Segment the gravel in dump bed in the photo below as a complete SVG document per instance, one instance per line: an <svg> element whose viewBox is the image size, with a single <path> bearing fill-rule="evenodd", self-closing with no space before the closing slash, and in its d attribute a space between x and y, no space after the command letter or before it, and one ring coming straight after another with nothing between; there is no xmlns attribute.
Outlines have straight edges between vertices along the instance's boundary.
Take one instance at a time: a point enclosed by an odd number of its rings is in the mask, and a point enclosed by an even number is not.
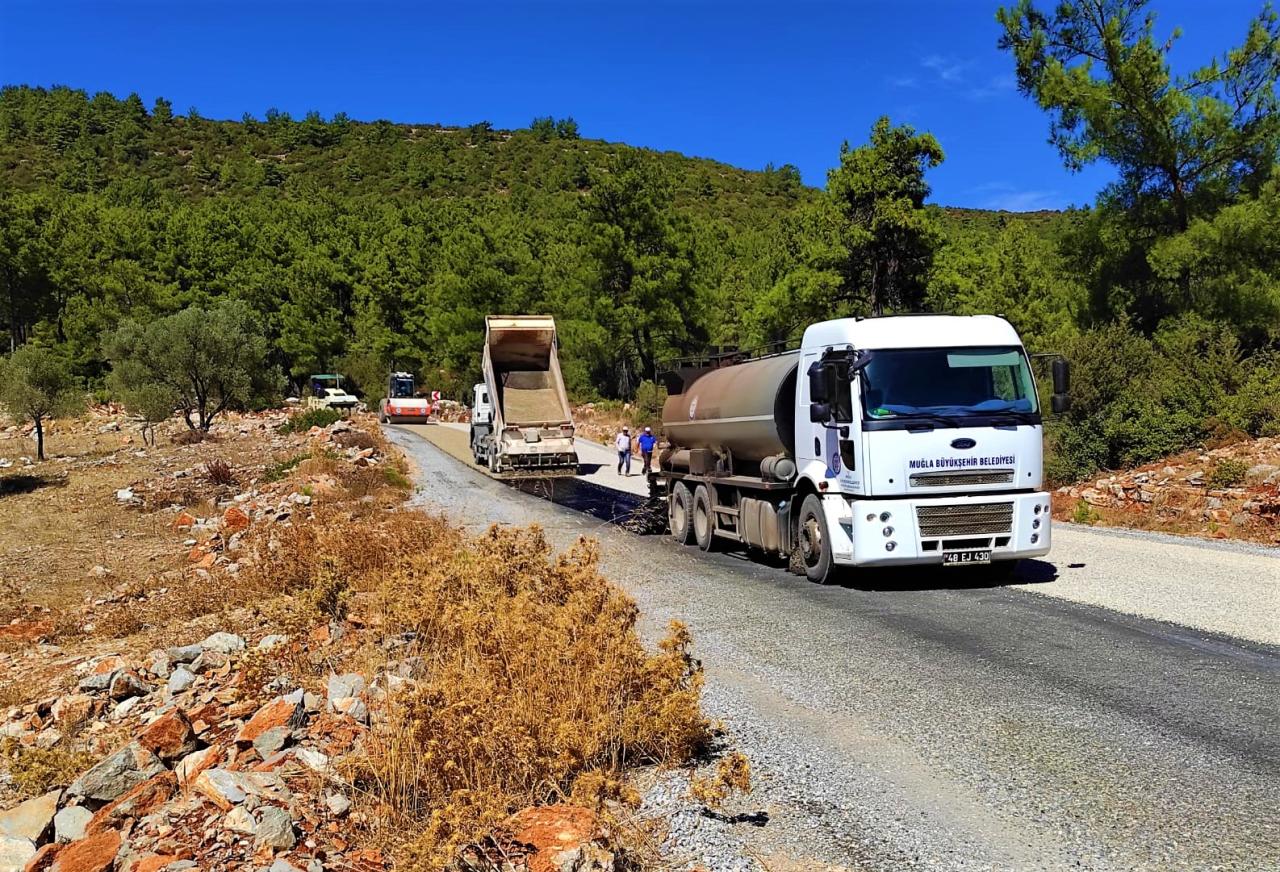
<svg viewBox="0 0 1280 872"><path fill-rule="evenodd" d="M550 371L514 371L505 373L502 399L505 422L509 424L568 421L569 416L563 405L551 375Z"/></svg>

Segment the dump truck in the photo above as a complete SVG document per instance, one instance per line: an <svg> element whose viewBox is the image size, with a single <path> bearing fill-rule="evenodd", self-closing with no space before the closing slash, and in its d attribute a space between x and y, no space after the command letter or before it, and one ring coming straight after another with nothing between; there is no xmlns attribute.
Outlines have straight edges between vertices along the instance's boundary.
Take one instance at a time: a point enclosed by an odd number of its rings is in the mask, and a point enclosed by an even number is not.
<svg viewBox="0 0 1280 872"><path fill-rule="evenodd" d="M309 394L306 400L306 409L330 408L349 413L359 405L359 399L345 390L342 383L342 376L337 374L312 374L309 379Z"/></svg>
<svg viewBox="0 0 1280 872"><path fill-rule="evenodd" d="M724 542L787 557L813 581L826 582L844 567L920 565L1009 569L1020 559L1047 554L1051 544L1050 496L1043 488L1041 410L1029 358L1015 329L1002 318L991 316L894 316L829 320L807 327L799 349L750 359L734 358L684 362L665 376L669 395L662 412L664 439L650 483L655 498L666 501L669 530L674 541L708 550ZM1053 410L1067 407L1067 361L1055 359Z"/></svg>
<svg viewBox="0 0 1280 872"><path fill-rule="evenodd" d="M434 410L431 400L415 396L415 383L413 375L407 372L394 372L389 375L386 397L379 402L379 420L383 423L428 423Z"/></svg>
<svg viewBox="0 0 1280 872"><path fill-rule="evenodd" d="M574 443L575 430L559 364L555 322L551 316L488 316L482 358L483 392L488 410L473 407L472 450L478 464L487 466L491 473L509 477L575 475L579 464ZM477 402L481 393L477 384Z"/></svg>

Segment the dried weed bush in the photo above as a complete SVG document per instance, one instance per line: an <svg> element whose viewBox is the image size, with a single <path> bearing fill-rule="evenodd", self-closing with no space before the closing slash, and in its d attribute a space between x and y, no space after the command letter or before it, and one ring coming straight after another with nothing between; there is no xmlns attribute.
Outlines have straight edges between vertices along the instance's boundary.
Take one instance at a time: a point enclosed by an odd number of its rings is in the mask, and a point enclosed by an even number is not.
<svg viewBox="0 0 1280 872"><path fill-rule="evenodd" d="M355 597L365 618L387 635L414 640L402 654L420 664L412 687L397 694L348 775L379 803L388 827L415 834L405 854L406 869L437 870L453 858L461 845L482 837L513 811L533 803L571 799L592 804L638 798L623 782L628 768L642 763L681 765L706 745L710 727L700 712L701 670L689 654L690 636L677 624L655 653L645 649L635 631L637 605L599 574L596 544L583 539L563 555L554 555L540 530L495 528L474 539L440 519L412 512L371 513L358 516L331 516L285 533L252 571L258 581L313 605L334 602L335 578L344 578L343 595Z"/></svg>
<svg viewBox="0 0 1280 872"><path fill-rule="evenodd" d="M379 446L379 441L371 433L361 430L352 430L334 434L333 441L344 449L356 448L361 450L375 448Z"/></svg>
<svg viewBox="0 0 1280 872"><path fill-rule="evenodd" d="M747 758L741 753L736 751L727 754L719 760L716 771L713 775L706 777L693 777L690 786L690 794L694 799L703 803L712 808L719 808L732 792L750 793L751 789L750 767Z"/></svg>
<svg viewBox="0 0 1280 872"><path fill-rule="evenodd" d="M5 762L12 783L22 797L29 798L41 795L57 787L65 787L96 762L93 756L83 751L72 751L57 747L47 749L19 746L15 740L7 739L0 743L0 756Z"/></svg>
<svg viewBox="0 0 1280 872"><path fill-rule="evenodd" d="M233 467L226 461L220 458L208 460L204 465L204 476L207 481L215 485L225 487L235 486L237 482Z"/></svg>

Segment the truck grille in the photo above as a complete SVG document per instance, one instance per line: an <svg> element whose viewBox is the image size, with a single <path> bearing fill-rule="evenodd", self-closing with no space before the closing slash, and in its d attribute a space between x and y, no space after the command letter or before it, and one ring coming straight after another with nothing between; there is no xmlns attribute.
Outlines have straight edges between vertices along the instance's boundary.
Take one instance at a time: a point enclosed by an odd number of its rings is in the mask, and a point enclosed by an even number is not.
<svg viewBox="0 0 1280 872"><path fill-rule="evenodd" d="M1009 484L1013 482L1014 473L1013 469L996 469L994 470L920 473L912 474L909 479L911 487L939 487L996 484Z"/></svg>
<svg viewBox="0 0 1280 872"><path fill-rule="evenodd" d="M950 536L976 536L1012 532L1013 503L997 503L917 506L916 512L921 538Z"/></svg>

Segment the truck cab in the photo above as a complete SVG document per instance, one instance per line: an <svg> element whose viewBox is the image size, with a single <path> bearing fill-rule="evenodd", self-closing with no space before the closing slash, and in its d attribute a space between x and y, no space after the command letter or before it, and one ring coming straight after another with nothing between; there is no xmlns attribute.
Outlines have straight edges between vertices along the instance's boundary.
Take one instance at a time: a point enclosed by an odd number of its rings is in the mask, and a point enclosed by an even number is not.
<svg viewBox="0 0 1280 872"><path fill-rule="evenodd" d="M476 464L483 464L487 462L487 437L492 433L493 423L493 408L486 383L482 382L473 386L473 393L469 431L471 447Z"/></svg>
<svg viewBox="0 0 1280 872"><path fill-rule="evenodd" d="M1042 417L1030 361L1014 328L1000 317L901 316L875 319L842 319L815 324L805 331L800 353L796 417L796 461L800 477L822 507L821 525L814 516L799 519L802 552L810 536L828 536L830 559L837 565L880 565L914 563L984 563L1043 555L1050 549L1049 496L1043 489ZM807 553L806 561L820 560L822 555Z"/></svg>

